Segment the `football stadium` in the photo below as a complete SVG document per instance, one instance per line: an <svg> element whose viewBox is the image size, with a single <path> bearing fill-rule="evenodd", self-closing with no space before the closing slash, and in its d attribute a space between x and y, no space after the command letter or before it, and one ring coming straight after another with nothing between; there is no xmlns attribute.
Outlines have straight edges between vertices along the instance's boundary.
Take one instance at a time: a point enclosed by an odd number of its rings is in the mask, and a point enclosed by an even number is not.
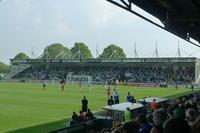
<svg viewBox="0 0 200 133"><path fill-rule="evenodd" d="M200 129L200 58L190 56L182 57L178 46L177 57L160 57L157 48L157 42L153 57L139 57L135 46L134 53L135 57L127 57L121 48L114 44L112 44L104 48L103 52L94 59L87 45L81 42L75 42L74 46L70 49L59 43L55 43L48 46L44 49L42 55L29 57L25 53L20 53L13 58L10 58L10 65L6 67L0 64L0 132L17 133L199 133ZM112 5L125 10L174 35L179 37L198 48L200 39L199 29L200 21L200 4L199 0L167 1L151 0L147 1L143 0L106 0L106 2ZM159 25L153 21L132 9L133 5L137 6L160 20L164 26ZM198 43L191 41L191 38L195 39ZM33 51L30 52L34 55Z"/></svg>
<svg viewBox="0 0 200 133"><path fill-rule="evenodd" d="M192 93L192 86L194 86L194 90L198 91L199 70L199 59L195 58L141 58L107 59L46 59L29 59L25 60L11 59L11 73L12 79L6 81L2 80L0 85L1 95L1 103L3 108L1 110L2 115L1 131L20 132L49 132L59 130L63 130L66 132L82 132L86 130L98 130L105 128L112 127L116 120L111 121L111 118L107 118L107 109L103 109L107 104L108 99L107 88L111 87L111 92L114 97L114 92L117 91L120 97L120 103L122 104L128 100L126 98L129 91L137 101L146 97L153 97L171 99L166 103L166 106L172 102L174 105L174 100L185 95L189 95L185 98L191 97ZM95 118L94 120L84 120L84 121L70 126L71 117L73 112L78 113L81 109L81 101L84 95L88 101L88 106L94 114ZM65 88L62 92L62 80L65 80ZM97 127L97 123L104 123L104 127ZM89 125L87 126L88 121L94 123L94 126ZM146 112L145 109L142 108L141 112ZM115 111L120 107L119 105Z"/></svg>

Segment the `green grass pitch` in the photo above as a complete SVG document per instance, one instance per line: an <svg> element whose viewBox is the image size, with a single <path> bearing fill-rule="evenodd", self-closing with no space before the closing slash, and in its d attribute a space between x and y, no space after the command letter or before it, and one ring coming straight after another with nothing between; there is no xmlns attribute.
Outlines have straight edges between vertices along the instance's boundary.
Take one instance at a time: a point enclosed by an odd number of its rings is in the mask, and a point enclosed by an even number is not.
<svg viewBox="0 0 200 133"><path fill-rule="evenodd" d="M81 108L81 100L83 96L86 96L89 102L89 108L93 111L98 111L107 104L107 94L105 89L103 85L95 85L93 86L90 94L87 89L80 90L78 85L76 86L70 86L66 85L64 93L61 92L59 84L47 84L47 91L42 91L42 84L38 83L0 83L0 132L34 132L44 132L61 127L64 127L64 122L66 122L66 119L71 117L73 111L79 112ZM131 92L137 99L150 96L162 97L166 96L175 95L180 93L189 92L189 89L179 88L177 91L173 88L147 88L141 87L123 86L119 86L118 90L120 97L120 102L124 102L126 98L127 92ZM43 123L50 123L45 126L41 127L36 125L43 125ZM35 130L33 127L39 128Z"/></svg>

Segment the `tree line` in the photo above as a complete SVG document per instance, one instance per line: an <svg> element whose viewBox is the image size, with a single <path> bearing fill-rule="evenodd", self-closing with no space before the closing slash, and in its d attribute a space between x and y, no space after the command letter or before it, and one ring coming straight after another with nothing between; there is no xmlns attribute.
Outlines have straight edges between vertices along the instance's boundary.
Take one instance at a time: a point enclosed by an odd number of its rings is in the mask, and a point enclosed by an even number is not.
<svg viewBox="0 0 200 133"><path fill-rule="evenodd" d="M10 66L6 64L5 64L2 62L0 62L0 73L2 73L10 71Z"/></svg>
<svg viewBox="0 0 200 133"><path fill-rule="evenodd" d="M87 45L82 42L76 42L72 48L70 50L68 47L64 47L63 45L59 43L55 43L50 45L45 48L42 54L39 58L44 59L65 59L69 58L76 59L89 59L93 58L93 56L90 49L89 49ZM105 48L104 48L103 52L96 58L126 58L126 54L124 53L123 49L119 47L114 44L111 44ZM19 52L14 58L14 59L18 59L22 60L26 59L30 59L30 57L24 53L23 52Z"/></svg>

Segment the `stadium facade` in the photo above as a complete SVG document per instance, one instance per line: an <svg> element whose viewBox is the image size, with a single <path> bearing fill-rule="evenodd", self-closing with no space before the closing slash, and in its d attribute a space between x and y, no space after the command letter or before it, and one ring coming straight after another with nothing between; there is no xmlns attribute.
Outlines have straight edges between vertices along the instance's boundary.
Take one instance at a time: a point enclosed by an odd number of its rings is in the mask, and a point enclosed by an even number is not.
<svg viewBox="0 0 200 133"><path fill-rule="evenodd" d="M63 78L67 75L85 75L92 76L92 80L95 82L102 82L102 83L107 81L114 82L115 80L124 81L131 83L157 83L166 82L171 83L175 82L182 83L198 83L200 76L200 59L193 57L188 57L184 58L135 58L113 59L35 59L19 60L11 59L11 74L13 79L18 79L49 80L59 80L59 78Z"/></svg>

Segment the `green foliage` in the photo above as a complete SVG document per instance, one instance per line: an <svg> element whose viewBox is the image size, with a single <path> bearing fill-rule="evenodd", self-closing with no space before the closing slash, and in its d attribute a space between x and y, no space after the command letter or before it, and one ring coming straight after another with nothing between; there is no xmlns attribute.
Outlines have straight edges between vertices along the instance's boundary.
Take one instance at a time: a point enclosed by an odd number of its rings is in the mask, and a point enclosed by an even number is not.
<svg viewBox="0 0 200 133"><path fill-rule="evenodd" d="M102 54L101 54L99 58L126 58L126 56L122 48L119 47L113 44L110 45L104 49Z"/></svg>
<svg viewBox="0 0 200 133"><path fill-rule="evenodd" d="M21 60L29 59L29 56L24 53L21 52L17 54L14 58L14 59Z"/></svg>
<svg viewBox="0 0 200 133"><path fill-rule="evenodd" d="M10 70L10 66L1 62L0 63L0 72L5 72Z"/></svg>
<svg viewBox="0 0 200 133"><path fill-rule="evenodd" d="M73 45L75 46L71 48L71 51L73 56L71 57L74 57L75 59L79 58L77 59L81 58L88 59L93 58L93 57L90 50L84 43L80 42L77 42ZM79 51L80 49L80 53L78 53ZM80 54L82 54L82 58L81 55Z"/></svg>
<svg viewBox="0 0 200 133"><path fill-rule="evenodd" d="M71 56L71 52L69 48L63 46L63 45L59 43L56 43L52 44L48 46L44 49L44 51L42 55L43 55L42 58L50 58L55 59L55 58L59 59L63 59L70 58Z"/></svg>

